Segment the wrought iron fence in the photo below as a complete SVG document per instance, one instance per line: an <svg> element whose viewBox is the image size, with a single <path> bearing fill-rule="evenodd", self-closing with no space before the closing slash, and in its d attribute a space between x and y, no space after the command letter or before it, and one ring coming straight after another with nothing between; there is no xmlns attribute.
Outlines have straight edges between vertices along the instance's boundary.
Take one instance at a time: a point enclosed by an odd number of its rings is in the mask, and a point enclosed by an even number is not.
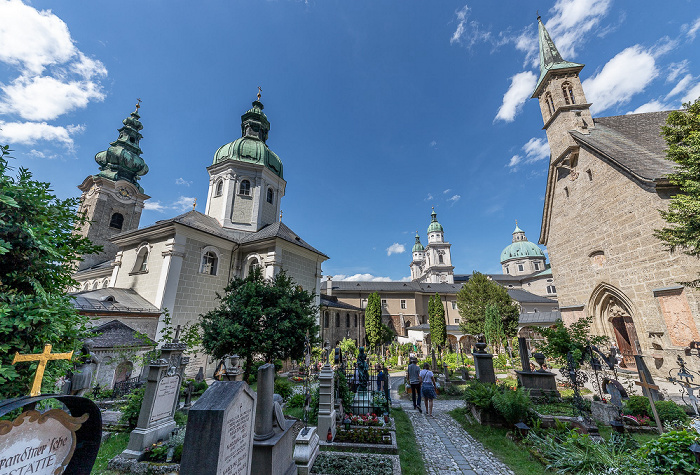
<svg viewBox="0 0 700 475"><path fill-rule="evenodd" d="M347 365L344 371L349 388L355 395L352 405L348 408L343 408L347 412L351 412L357 415L371 413L382 413L388 409L385 391L380 390L377 380L379 372L376 368L369 368L368 373L368 379L366 383L360 380L360 376L354 365ZM385 388L389 388L389 378L387 373L384 377Z"/></svg>
<svg viewBox="0 0 700 475"><path fill-rule="evenodd" d="M114 397L121 397L125 395L130 393L144 384L139 377L135 377L124 381L118 382L114 384L113 393Z"/></svg>

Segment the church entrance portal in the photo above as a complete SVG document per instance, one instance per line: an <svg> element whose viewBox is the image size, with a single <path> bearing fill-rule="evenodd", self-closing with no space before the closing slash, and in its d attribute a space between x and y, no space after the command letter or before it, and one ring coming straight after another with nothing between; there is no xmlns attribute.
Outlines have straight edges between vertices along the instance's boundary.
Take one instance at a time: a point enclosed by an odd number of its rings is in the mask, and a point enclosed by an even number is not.
<svg viewBox="0 0 700 475"><path fill-rule="evenodd" d="M639 342L630 305L622 293L612 287L602 284L593 294L591 301L591 306L594 316L594 328L592 329L595 333L608 335L611 339L611 343L617 347L622 357L621 367L629 369L636 369L636 365L634 355L640 354Z"/></svg>

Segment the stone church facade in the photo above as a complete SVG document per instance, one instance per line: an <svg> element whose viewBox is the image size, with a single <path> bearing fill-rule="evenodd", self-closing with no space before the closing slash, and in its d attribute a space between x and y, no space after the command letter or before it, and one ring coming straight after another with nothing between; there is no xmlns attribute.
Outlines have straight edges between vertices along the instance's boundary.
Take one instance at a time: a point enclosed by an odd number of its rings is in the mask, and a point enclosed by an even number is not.
<svg viewBox="0 0 700 475"><path fill-rule="evenodd" d="M321 265L328 257L305 241L281 221L280 209L286 186L281 159L266 145L270 125L259 98L241 118L241 137L217 149L212 165L207 168L210 177L208 199L204 214L195 209L175 217L141 228L137 227L143 203L147 198L137 180L149 170L142 159L139 146L141 125L138 109L126 119L117 139L107 150L96 155L101 173L87 178L79 188L83 191L81 207L91 221L79 231L106 249L98 256L88 256L74 277L79 282L79 293L73 294L79 311L87 312L78 302L100 302L110 298L112 312L108 316L124 322L132 328L150 328L146 335L156 341L165 324L161 314L157 325L139 325L137 311L130 312L128 307L114 305L123 295L122 289L130 289L159 313L168 310L173 326L189 324L218 304L217 296L234 276L245 277L255 267L261 268L265 277L270 278L283 270L298 284L316 296L316 305L320 304ZM187 371L196 373L201 366L209 375L217 364L200 351L192 359Z"/></svg>
<svg viewBox="0 0 700 475"><path fill-rule="evenodd" d="M699 341L700 305L697 292L678 283L695 279L700 269L700 262L682 253L670 253L654 235L654 231L666 225L658 210L667 208L672 195L678 192L665 177L673 170L672 163L666 159L666 145L660 134L660 127L665 124L668 112L655 112L612 117L593 118L578 75L584 65L564 61L541 21L539 21L541 75L533 95L539 102L551 152L541 231L539 242L547 246L563 319L568 324L586 316L593 316L592 332L608 336L623 354L623 365L633 370L635 354L647 356L645 360L650 370L665 374L676 365L676 356L693 341Z"/></svg>

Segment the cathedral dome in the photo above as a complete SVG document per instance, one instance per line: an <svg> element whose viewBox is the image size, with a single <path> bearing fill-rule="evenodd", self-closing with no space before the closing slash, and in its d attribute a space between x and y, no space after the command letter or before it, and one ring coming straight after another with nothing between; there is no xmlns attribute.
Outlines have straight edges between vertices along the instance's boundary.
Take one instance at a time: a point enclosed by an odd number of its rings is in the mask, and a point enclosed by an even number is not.
<svg viewBox="0 0 700 475"><path fill-rule="evenodd" d="M270 150L266 143L270 127L269 121L263 111L264 107L260 100L260 93L258 99L252 103L252 107L241 116L241 137L220 147L214 154L213 165L227 160L231 160L264 165L279 177L283 179L283 168L282 163L278 156Z"/></svg>
<svg viewBox="0 0 700 475"><path fill-rule="evenodd" d="M435 232L440 232L440 233L444 232L443 228L437 220L436 213L433 208L433 210L431 214L431 223L428 228L427 231L428 234Z"/></svg>
<svg viewBox="0 0 700 475"><path fill-rule="evenodd" d="M416 232L415 243L412 249L412 252L424 252L424 247L420 241L420 237Z"/></svg>
<svg viewBox="0 0 700 475"><path fill-rule="evenodd" d="M513 234L513 239L511 244L509 245L502 251L500 261L502 264L511 259L526 258L545 258L544 252L535 244L528 241L523 230L519 228L516 221L516 227L512 234Z"/></svg>

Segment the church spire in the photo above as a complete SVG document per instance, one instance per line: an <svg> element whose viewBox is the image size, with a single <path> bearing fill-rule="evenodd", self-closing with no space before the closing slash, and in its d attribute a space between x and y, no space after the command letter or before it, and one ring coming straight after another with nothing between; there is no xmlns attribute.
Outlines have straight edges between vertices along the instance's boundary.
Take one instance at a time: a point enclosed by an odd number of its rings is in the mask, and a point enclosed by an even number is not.
<svg viewBox="0 0 700 475"><path fill-rule="evenodd" d="M139 111L141 99L138 99L135 111L122 121L123 125L118 131L119 135L116 141L111 142L109 148L96 154L95 160L101 168L97 176L103 177L113 181L124 180L129 182L136 186L139 191L143 193L143 189L138 183L139 178L148 173L149 169L141 156L142 152L139 143L142 136L139 131L143 129L140 119Z"/></svg>
<svg viewBox="0 0 700 475"><path fill-rule="evenodd" d="M570 69L574 70L578 73L584 66L583 64L575 63L564 60L558 50L541 20L541 16L538 16L538 31L539 47L540 75L532 96L532 98L538 97L540 90L545 78L549 72L555 70Z"/></svg>

